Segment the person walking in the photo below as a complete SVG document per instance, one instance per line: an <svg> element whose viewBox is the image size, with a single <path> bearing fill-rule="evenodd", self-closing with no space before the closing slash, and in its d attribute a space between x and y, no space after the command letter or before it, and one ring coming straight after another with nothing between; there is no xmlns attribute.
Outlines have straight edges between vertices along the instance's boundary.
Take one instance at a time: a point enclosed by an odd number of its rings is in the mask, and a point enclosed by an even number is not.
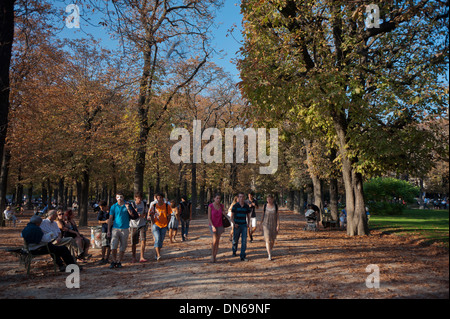
<svg viewBox="0 0 450 319"><path fill-rule="evenodd" d="M253 192L249 192L248 197L247 203L251 209L250 223L249 226L248 230L249 232L250 242L253 242L253 234L255 231L257 226L256 209L258 209L259 208L258 203L255 197Z"/></svg>
<svg viewBox="0 0 450 319"><path fill-rule="evenodd" d="M128 243L129 229L130 219L133 214L130 208L129 210L130 204L124 202L124 196L122 192L117 192L116 197L117 202L111 206L108 227L107 237L111 237L111 249L112 261L110 265L110 269L117 268L122 268L121 262L123 258ZM117 255L117 251L120 244L119 256Z"/></svg>
<svg viewBox="0 0 450 319"><path fill-rule="evenodd" d="M179 207L180 209L179 216L180 214L182 242L188 239L188 235L190 222L192 218L192 206L190 202L188 202L186 195L183 195L181 199L180 205Z"/></svg>
<svg viewBox="0 0 450 319"><path fill-rule="evenodd" d="M179 223L180 219L179 214L179 205L174 199L170 201L170 205L172 209L172 213L170 217L170 220L168 225L170 242L172 243L176 242L176 238Z"/></svg>
<svg viewBox="0 0 450 319"><path fill-rule="evenodd" d="M161 251L166 232L167 232L168 225L170 218L171 213L172 215L172 210L170 205L164 202L164 195L160 193L161 194L157 194L157 199L158 201L152 208L149 212L149 216L152 222L152 232L154 239L154 246L156 254L156 260L159 261L161 257Z"/></svg>
<svg viewBox="0 0 450 319"><path fill-rule="evenodd" d="M135 194L134 200L135 199L134 203L131 204L138 214L139 216L136 220L131 219L130 222L131 242L132 246L132 261L133 263L137 262L136 253L136 249L138 244L140 243L140 257L139 262L143 263L148 261L144 257L145 250L146 244L146 234L148 226L147 227L146 210L146 206L142 199L143 199L143 194L139 192Z"/></svg>
<svg viewBox="0 0 450 319"><path fill-rule="evenodd" d="M272 252L276 238L280 228L280 222L278 210L278 205L274 201L273 195L267 195L267 202L264 206L263 214L260 226L262 226L263 233L267 251L268 255L268 260L272 260Z"/></svg>
<svg viewBox="0 0 450 319"><path fill-rule="evenodd" d="M109 213L107 209L107 202L103 200L102 199L99 203L99 205L100 209L98 213L97 219L102 228L101 239L101 253L102 257L99 263L103 265L108 263L109 261L110 254L111 250L110 245L110 238L107 237L108 227Z"/></svg>
<svg viewBox="0 0 450 319"><path fill-rule="evenodd" d="M216 256L218 251L220 239L221 234L224 232L224 227L222 221L222 216L225 216L227 219L223 204L221 202L221 194L215 194L213 203L209 204L208 209L208 216L209 226L212 237L212 251L211 262L216 263Z"/></svg>
<svg viewBox="0 0 450 319"><path fill-rule="evenodd" d="M241 242L241 246L240 257L241 261L249 261L246 257L247 236L248 230L248 226L250 222L250 218L251 210L249 206L245 202L244 193L240 192L238 195L238 202L233 206L232 211L232 219L234 223L234 232L232 244L232 248L233 256L236 256L237 248L240 236L242 236Z"/></svg>

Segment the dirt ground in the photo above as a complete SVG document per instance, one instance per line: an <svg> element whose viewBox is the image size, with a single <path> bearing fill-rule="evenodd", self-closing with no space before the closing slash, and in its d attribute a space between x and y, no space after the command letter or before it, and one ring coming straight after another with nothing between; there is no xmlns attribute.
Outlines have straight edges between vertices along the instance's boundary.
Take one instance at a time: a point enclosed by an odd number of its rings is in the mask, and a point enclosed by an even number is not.
<svg viewBox="0 0 450 319"><path fill-rule="evenodd" d="M68 289L65 282L70 273L55 273L49 256L34 259L30 276L26 276L26 271L13 254L7 252L6 248L21 245L20 233L31 215L30 211L19 217L21 221L16 228L10 227L0 228L0 298L38 299L68 298L73 299L131 299L153 298L164 299L182 298L203 299L215 298L242 299L377 299L400 298L449 299L449 260L448 249L422 245L416 239L384 234L374 231L368 237L348 237L344 231L322 229L317 232L302 231L305 222L301 215L281 209L281 227L274 250L272 262L267 259L264 241L260 232L256 234L254 241L247 246L248 262L243 262L237 257L232 257L228 228L221 238L217 264L210 263L210 246L211 240L206 217L198 217L191 222L189 241L184 242L177 236L178 242L171 244L166 236L160 262L154 259L153 239L149 229L147 236L146 263L131 263L131 248L129 244L121 269L108 269L109 265L99 265L100 249L90 249L93 256L90 261L82 264L79 289ZM367 288L366 279L372 272L366 272L367 265L376 265L379 269L379 288ZM91 213L89 226L96 225L95 214ZM83 227L81 232L90 237L90 228Z"/></svg>

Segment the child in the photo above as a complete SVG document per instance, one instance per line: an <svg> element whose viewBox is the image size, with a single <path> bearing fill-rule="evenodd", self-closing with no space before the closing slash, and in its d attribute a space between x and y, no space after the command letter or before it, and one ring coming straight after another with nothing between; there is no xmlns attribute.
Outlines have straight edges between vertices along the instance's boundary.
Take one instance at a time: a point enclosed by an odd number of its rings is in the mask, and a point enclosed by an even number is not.
<svg viewBox="0 0 450 319"><path fill-rule="evenodd" d="M177 232L179 221L180 219L178 209L178 205L175 200L171 200L170 203L171 203L172 211L171 217L170 221L168 225L170 242L172 243L176 241L175 239Z"/></svg>
<svg viewBox="0 0 450 319"><path fill-rule="evenodd" d="M109 212L107 210L107 205L106 201L102 200L99 204L100 209L98 213L98 221L102 226L101 240L102 250L102 259L100 260L100 264L107 264L108 262L111 250L110 249L110 239L107 235L108 227ZM105 257L106 254L106 259Z"/></svg>

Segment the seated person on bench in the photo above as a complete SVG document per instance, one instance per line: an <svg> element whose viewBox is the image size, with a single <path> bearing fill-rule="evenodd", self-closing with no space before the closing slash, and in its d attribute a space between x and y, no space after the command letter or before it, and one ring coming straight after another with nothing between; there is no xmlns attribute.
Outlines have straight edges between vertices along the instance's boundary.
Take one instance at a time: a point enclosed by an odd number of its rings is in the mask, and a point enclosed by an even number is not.
<svg viewBox="0 0 450 319"><path fill-rule="evenodd" d="M65 271L64 262L66 265L72 264L76 264L68 248L64 246L56 246L51 243L58 236L52 232L50 232L45 234L40 227L42 220L38 215L33 215L30 220L26 227L22 230L22 236L27 244L28 244L28 248L31 254L36 255L41 255L51 253L55 255L55 261L59 268L61 272Z"/></svg>

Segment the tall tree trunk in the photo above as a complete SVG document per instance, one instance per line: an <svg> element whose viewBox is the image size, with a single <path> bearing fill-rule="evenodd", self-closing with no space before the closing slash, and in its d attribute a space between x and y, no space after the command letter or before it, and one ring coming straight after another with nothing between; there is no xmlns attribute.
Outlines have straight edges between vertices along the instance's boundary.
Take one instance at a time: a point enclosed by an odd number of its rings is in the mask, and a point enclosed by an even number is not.
<svg viewBox="0 0 450 319"><path fill-rule="evenodd" d="M80 179L77 179L76 182L76 198L78 205L78 210L81 202L81 198L82 196L81 194L82 192L81 183Z"/></svg>
<svg viewBox="0 0 450 319"><path fill-rule="evenodd" d="M292 211L294 211L295 203L294 205L295 199L294 190L290 188L288 191L287 204L287 208Z"/></svg>
<svg viewBox="0 0 450 319"><path fill-rule="evenodd" d="M73 204L73 180L72 182L69 189L68 200L68 204L67 204L70 209L72 208Z"/></svg>
<svg viewBox="0 0 450 319"><path fill-rule="evenodd" d="M369 234L365 210L363 190L363 179L361 174L353 172L352 162L349 158L348 151L348 147L346 137L346 128L344 116L343 114L333 116L334 126L337 134L339 149L342 156L342 173L344 184L346 200L347 224L347 233L349 236L362 235L367 235Z"/></svg>
<svg viewBox="0 0 450 319"><path fill-rule="evenodd" d="M21 168L19 165L18 171L18 175L17 179L18 179L16 187L16 204L20 206L24 205L23 204L23 186L21 182L22 181Z"/></svg>
<svg viewBox="0 0 450 319"><path fill-rule="evenodd" d="M298 212L302 214L304 213L305 200L304 191L303 187L302 186L299 190L299 202L298 207L299 205Z"/></svg>
<svg viewBox="0 0 450 319"><path fill-rule="evenodd" d="M156 182L155 189L156 193L160 193L161 191L161 185L160 187L161 181L160 171L159 162L159 152L157 151L155 152L156 162Z"/></svg>
<svg viewBox="0 0 450 319"><path fill-rule="evenodd" d="M329 187L330 199L329 208L331 215L331 217L333 221L338 221L339 219L338 204L338 181L335 177L337 174L332 173L329 182ZM334 162L337 156L337 151L335 148L331 148L329 157L330 163Z"/></svg>
<svg viewBox="0 0 450 319"><path fill-rule="evenodd" d="M33 184L31 181L28 188L27 201L26 205L28 210L32 210L33 208L32 198L33 196Z"/></svg>
<svg viewBox="0 0 450 319"><path fill-rule="evenodd" d="M368 235L369 231L366 212L365 209L365 205L363 189L363 178L361 173L357 173L353 171L352 177L353 179L353 185L355 200L354 212L351 224L352 229L351 230L351 235Z"/></svg>
<svg viewBox="0 0 450 319"><path fill-rule="evenodd" d="M89 169L85 168L82 173L81 180L81 200L79 204L80 213L79 214L79 225L82 226L87 226L88 220L88 210L89 204L88 206L89 198Z"/></svg>
<svg viewBox="0 0 450 319"><path fill-rule="evenodd" d="M143 193L143 188L145 164L145 159L146 155L149 130L149 121L148 117L149 105L151 90L151 68L152 64L151 53L151 46L147 43L143 53L144 61L143 70L140 80L140 88L138 100L138 121L139 133L135 161L134 182L133 187L135 193L139 192Z"/></svg>
<svg viewBox="0 0 450 319"><path fill-rule="evenodd" d="M304 139L304 144L306 148L306 155L309 174L311 178L313 186L314 202L315 205L319 207L320 211L320 215L322 215L323 207L323 182L315 172L314 164L312 161L311 155L312 149L312 143L314 143L310 140Z"/></svg>
<svg viewBox="0 0 450 319"><path fill-rule="evenodd" d="M48 195L46 186L44 181L42 180L41 184L42 200L43 205L46 205L48 202Z"/></svg>
<svg viewBox="0 0 450 319"><path fill-rule="evenodd" d="M63 209L66 210L68 206L69 189L70 188L66 185L65 184L64 190L63 205Z"/></svg>
<svg viewBox="0 0 450 319"><path fill-rule="evenodd" d="M307 204L312 204L314 202L314 198L313 189L312 183L307 185L306 190Z"/></svg>
<svg viewBox="0 0 450 319"><path fill-rule="evenodd" d="M334 178L332 178L329 183L329 187L330 199L329 209L331 213L331 217L333 221L337 221L339 219L338 216L339 216L338 211L338 180Z"/></svg>
<svg viewBox="0 0 450 319"><path fill-rule="evenodd" d="M14 8L15 0L2 0L0 3L0 167L2 167L3 158L6 142L10 101L10 66L12 54L12 48L14 37Z"/></svg>
<svg viewBox="0 0 450 319"><path fill-rule="evenodd" d="M64 177L60 177L58 183L58 196L56 200L57 200L57 205L63 207L64 205Z"/></svg>
<svg viewBox="0 0 450 319"><path fill-rule="evenodd" d="M0 178L0 225L3 225L3 212L6 208L7 204L6 197L7 191L7 187L8 175L10 159L10 152L8 148L5 148L3 154L3 159L1 167Z"/></svg>
<svg viewBox="0 0 450 319"><path fill-rule="evenodd" d="M154 188L152 184L149 184L148 188L149 187L148 201L149 205L154 199L154 197L155 193Z"/></svg>
<svg viewBox="0 0 450 319"><path fill-rule="evenodd" d="M51 185L50 178L47 178L46 182L47 182L48 199L48 203L46 204L51 205L52 201L52 196L53 190Z"/></svg>
<svg viewBox="0 0 450 319"><path fill-rule="evenodd" d="M292 203L293 211L296 213L301 213L301 209L300 202L301 200L300 195L300 191L298 190L294 190L292 193Z"/></svg>
<svg viewBox="0 0 450 319"><path fill-rule="evenodd" d="M192 214L195 215L196 215L197 209L196 211L197 203L197 191L196 172L196 163L192 163L191 166L191 196Z"/></svg>

